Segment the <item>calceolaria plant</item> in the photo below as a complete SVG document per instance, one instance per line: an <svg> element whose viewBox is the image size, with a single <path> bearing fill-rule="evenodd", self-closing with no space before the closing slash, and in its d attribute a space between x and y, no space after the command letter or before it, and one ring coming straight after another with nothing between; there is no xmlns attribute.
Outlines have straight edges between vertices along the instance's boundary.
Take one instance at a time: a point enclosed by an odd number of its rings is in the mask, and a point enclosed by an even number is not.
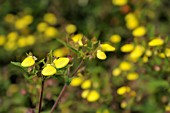
<svg viewBox="0 0 170 113"><path fill-rule="evenodd" d="M64 85L59 95L57 100L55 102L50 111L50 113L53 113L64 92L65 91L67 86L71 83L72 85L76 78L80 77L79 76L75 76L80 69L83 63L84 63L89 60L91 60L95 58L97 58L100 60L105 60L107 57L105 53L106 52L110 52L115 51L114 47L106 43L102 44L95 39L89 40L84 36L81 34L77 34L68 39L67 43L59 39L55 39L58 40L56 41L62 44L70 50L70 54L67 56L57 57L53 56L54 51L50 51L46 57L40 60L30 52L27 56L21 63L19 62L10 62L13 64L20 67L21 68L28 74L24 76L26 77L24 78L31 79L35 77L41 79L41 90L39 100L38 109L38 113L40 113L42 108L43 95L44 89L44 84L47 79L58 79L58 77L62 77L64 80ZM88 85L90 83L88 81L85 85L81 86L84 88L85 86L86 91L82 92L82 96L83 98L87 98L88 101L93 102L98 100L100 96L96 89L89 89L90 85ZM71 81L74 80L73 82ZM89 86L88 88L87 85Z"/></svg>

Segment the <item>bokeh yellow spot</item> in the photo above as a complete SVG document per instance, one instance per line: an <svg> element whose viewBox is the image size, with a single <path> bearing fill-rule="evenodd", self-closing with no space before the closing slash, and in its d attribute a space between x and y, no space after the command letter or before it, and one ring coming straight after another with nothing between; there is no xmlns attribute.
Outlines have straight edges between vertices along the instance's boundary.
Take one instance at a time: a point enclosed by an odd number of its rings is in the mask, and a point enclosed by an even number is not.
<svg viewBox="0 0 170 113"><path fill-rule="evenodd" d="M140 26L140 27L135 28L132 33L133 35L133 36L137 37L141 37L145 35L146 33L146 28L144 26Z"/></svg>
<svg viewBox="0 0 170 113"><path fill-rule="evenodd" d="M121 52L131 52L134 48L134 44L126 44L124 45L120 48Z"/></svg>
<svg viewBox="0 0 170 113"><path fill-rule="evenodd" d="M6 39L4 35L0 35L0 46L4 45L6 41Z"/></svg>
<svg viewBox="0 0 170 113"><path fill-rule="evenodd" d="M128 0L112 0L113 5L122 6L127 4Z"/></svg>
<svg viewBox="0 0 170 113"><path fill-rule="evenodd" d="M74 78L73 78L70 84L72 86L76 86L74 87L79 86L80 86L83 81L83 78L81 77L76 77Z"/></svg>
<svg viewBox="0 0 170 113"><path fill-rule="evenodd" d="M158 37L153 39L147 44L152 47L155 46L160 46L164 44L164 40Z"/></svg>
<svg viewBox="0 0 170 113"><path fill-rule="evenodd" d="M130 92L131 90L131 88L127 86L123 86L117 89L117 94L122 95L123 95Z"/></svg>
<svg viewBox="0 0 170 113"><path fill-rule="evenodd" d="M116 68L112 71L112 75L115 76L119 76L121 74L121 70L122 69Z"/></svg>
<svg viewBox="0 0 170 113"><path fill-rule="evenodd" d="M69 52L69 49L65 47L64 47L57 49L53 51L53 55L56 57L62 57L66 56Z"/></svg>
<svg viewBox="0 0 170 113"><path fill-rule="evenodd" d="M127 80L134 80L138 79L139 76L138 73L134 72L130 72L132 73L128 73L127 78Z"/></svg>
<svg viewBox="0 0 170 113"><path fill-rule="evenodd" d="M53 38L58 35L58 30L54 27L47 27L44 32L45 36L51 38Z"/></svg>
<svg viewBox="0 0 170 113"><path fill-rule="evenodd" d="M91 87L92 83L92 81L90 80L85 80L81 85L82 90L83 89L87 89Z"/></svg>
<svg viewBox="0 0 170 113"><path fill-rule="evenodd" d="M45 22L50 23L48 24L55 25L57 23L57 19L55 15L52 13L47 13L43 16L45 17L43 18Z"/></svg>
<svg viewBox="0 0 170 113"><path fill-rule="evenodd" d="M100 94L95 90L91 90L89 94L88 95L87 99L89 102L93 102L97 101L100 97Z"/></svg>
<svg viewBox="0 0 170 113"><path fill-rule="evenodd" d="M131 69L132 68L132 64L128 62L124 61L120 63L119 68L123 71L127 71Z"/></svg>
<svg viewBox="0 0 170 113"><path fill-rule="evenodd" d="M139 24L138 20L134 13L129 13L125 16L126 26L127 28L131 30L137 27Z"/></svg>
<svg viewBox="0 0 170 113"><path fill-rule="evenodd" d="M115 34L110 37L110 41L113 43L119 43L121 40L121 36L117 34Z"/></svg>
<svg viewBox="0 0 170 113"><path fill-rule="evenodd" d="M44 32L48 26L48 24L44 22L42 22L38 24L37 27L37 31L42 32Z"/></svg>
<svg viewBox="0 0 170 113"><path fill-rule="evenodd" d="M68 24L65 29L68 34L70 34L74 33L77 29L77 27L73 24Z"/></svg>

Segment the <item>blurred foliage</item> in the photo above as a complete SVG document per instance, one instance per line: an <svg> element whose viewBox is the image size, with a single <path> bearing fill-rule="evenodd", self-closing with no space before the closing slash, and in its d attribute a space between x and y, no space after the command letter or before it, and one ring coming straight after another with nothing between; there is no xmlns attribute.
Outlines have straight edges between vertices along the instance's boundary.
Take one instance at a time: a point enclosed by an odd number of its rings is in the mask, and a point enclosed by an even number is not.
<svg viewBox="0 0 170 113"><path fill-rule="evenodd" d="M170 41L169 37L170 15L169 11L170 5L170 0L37 0L0 0L0 87L0 113L27 113L32 110L37 110L40 92L41 82L37 77L33 77L27 80L24 78L27 77L27 72L9 63L12 61L22 62L26 56L25 54L31 52L40 60L47 56L51 49L55 57L68 56L66 57L74 56L76 52L81 54L80 48L84 47L87 39L94 43L99 41L99 47L100 51L94 53L98 59L87 61L73 80L62 98L56 110L56 113L137 113L170 113ZM64 79L59 76L56 78L46 80L44 96L42 108L42 113L48 113L58 96L64 84ZM117 49L113 52L104 52L109 48L102 45L109 44ZM73 70L78 65L79 59L74 57L73 62ZM71 40L69 46L66 44ZM83 35L85 38L79 38ZM90 42L88 46L92 45ZM94 98L95 101L91 102ZM90 51L87 47L86 49Z"/></svg>

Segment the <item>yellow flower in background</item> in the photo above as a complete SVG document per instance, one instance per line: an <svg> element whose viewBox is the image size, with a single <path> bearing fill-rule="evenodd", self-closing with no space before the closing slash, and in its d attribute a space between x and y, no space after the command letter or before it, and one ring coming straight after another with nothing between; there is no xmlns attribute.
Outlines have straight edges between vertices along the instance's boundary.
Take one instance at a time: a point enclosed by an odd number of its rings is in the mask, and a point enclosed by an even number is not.
<svg viewBox="0 0 170 113"><path fill-rule="evenodd" d="M75 43L77 43L81 46L83 46L82 38L83 40L83 34L77 34L73 36L72 39Z"/></svg>
<svg viewBox="0 0 170 113"><path fill-rule="evenodd" d="M4 46L4 50L5 49L8 51L12 51L16 49L17 49L17 47L16 42L12 41L7 41Z"/></svg>
<svg viewBox="0 0 170 113"><path fill-rule="evenodd" d="M76 77L72 79L70 85L76 87L76 86L80 86L83 81L83 77Z"/></svg>
<svg viewBox="0 0 170 113"><path fill-rule="evenodd" d="M134 60L134 61L138 59L138 58L142 56L145 50L145 48L143 46L139 45L137 45L133 51L129 54L130 59Z"/></svg>
<svg viewBox="0 0 170 113"><path fill-rule="evenodd" d="M27 57L22 61L21 66L26 67L30 67L34 65L35 64L35 60L33 56L29 56Z"/></svg>
<svg viewBox="0 0 170 113"><path fill-rule="evenodd" d="M165 48L165 53L166 57L170 57L170 48Z"/></svg>
<svg viewBox="0 0 170 113"><path fill-rule="evenodd" d="M153 39L147 44L152 47L155 46L160 46L164 44L164 40L158 37Z"/></svg>
<svg viewBox="0 0 170 113"><path fill-rule="evenodd" d="M24 29L25 28L33 22L33 18L32 15L26 15L16 20L14 26L15 24L15 28L21 30L19 29Z"/></svg>
<svg viewBox="0 0 170 113"><path fill-rule="evenodd" d="M105 60L107 58L106 54L102 51L101 50L97 50L97 58L101 60Z"/></svg>
<svg viewBox="0 0 170 113"><path fill-rule="evenodd" d="M145 35L146 33L146 28L144 26L140 26L136 28L135 28L132 33L133 35L133 36L137 37L141 37Z"/></svg>
<svg viewBox="0 0 170 113"><path fill-rule="evenodd" d="M120 68L116 68L112 71L112 75L115 76L119 76L121 73L121 69Z"/></svg>
<svg viewBox="0 0 170 113"><path fill-rule="evenodd" d="M82 98L84 98L84 99L88 97L90 90L84 90L81 94Z"/></svg>
<svg viewBox="0 0 170 113"><path fill-rule="evenodd" d="M56 16L52 13L46 13L43 18L45 22L49 23L49 24L53 25L57 24L57 20Z"/></svg>
<svg viewBox="0 0 170 113"><path fill-rule="evenodd" d="M45 36L51 38L53 38L58 35L58 30L54 27L47 27L44 32Z"/></svg>
<svg viewBox="0 0 170 113"><path fill-rule="evenodd" d="M165 57L166 59L166 54L164 53L159 53L158 55L159 57L164 59Z"/></svg>
<svg viewBox="0 0 170 113"><path fill-rule="evenodd" d="M126 101L122 101L120 105L122 109L123 108L126 108L128 104L127 103Z"/></svg>
<svg viewBox="0 0 170 113"><path fill-rule="evenodd" d="M99 109L95 112L98 113L110 113L109 109L105 108L106 109Z"/></svg>
<svg viewBox="0 0 170 113"><path fill-rule="evenodd" d="M166 105L168 106L165 106L165 111L169 112L170 110L170 105Z"/></svg>
<svg viewBox="0 0 170 113"><path fill-rule="evenodd" d="M43 32L48 28L48 24L44 22L42 22L38 24L37 27L37 31L42 32Z"/></svg>
<svg viewBox="0 0 170 113"><path fill-rule="evenodd" d="M146 63L148 62L148 57L146 56L145 55L142 59L143 62Z"/></svg>
<svg viewBox="0 0 170 113"><path fill-rule="evenodd" d="M117 34L115 34L110 37L110 41L113 43L119 43L121 40L121 36Z"/></svg>
<svg viewBox="0 0 170 113"><path fill-rule="evenodd" d="M55 67L50 64L47 64L44 68L41 73L42 73L42 75L47 76L51 76L55 74L56 74L57 71L56 71Z"/></svg>
<svg viewBox="0 0 170 113"><path fill-rule="evenodd" d="M4 45L6 41L6 39L4 35L0 35L0 46Z"/></svg>
<svg viewBox="0 0 170 113"><path fill-rule="evenodd" d="M134 44L126 44L124 45L120 48L121 52L131 52L134 48Z"/></svg>
<svg viewBox="0 0 170 113"><path fill-rule="evenodd" d="M62 68L68 65L69 61L69 58L65 57L61 57L59 58L54 60L53 63L54 63L56 68Z"/></svg>
<svg viewBox="0 0 170 113"><path fill-rule="evenodd" d="M130 72L132 73L128 73L127 78L127 80L134 80L138 79L139 76L138 73L134 72Z"/></svg>
<svg viewBox="0 0 170 113"><path fill-rule="evenodd" d="M34 35L28 35L26 38L26 45L29 46L33 45L35 43L36 39Z"/></svg>
<svg viewBox="0 0 170 113"><path fill-rule="evenodd" d="M62 57L66 56L69 52L69 49L65 47L64 47L57 49L53 51L53 55L56 57Z"/></svg>
<svg viewBox="0 0 170 113"><path fill-rule="evenodd" d="M14 23L16 18L15 15L11 14L7 14L4 19L6 22L13 24Z"/></svg>
<svg viewBox="0 0 170 113"><path fill-rule="evenodd" d="M92 83L92 81L90 80L85 80L81 85L82 90L83 89L87 89L91 87Z"/></svg>
<svg viewBox="0 0 170 113"><path fill-rule="evenodd" d="M122 95L123 95L130 92L131 90L131 88L127 86L123 86L117 89L117 94Z"/></svg>
<svg viewBox="0 0 170 113"><path fill-rule="evenodd" d="M103 51L107 51L107 52L111 51L115 51L115 47L112 46L108 44L101 44L101 50Z"/></svg>
<svg viewBox="0 0 170 113"><path fill-rule="evenodd" d="M26 38L22 36L22 37L19 38L17 42L18 47L22 48L23 47L27 46L26 42L27 44L26 39Z"/></svg>
<svg viewBox="0 0 170 113"><path fill-rule="evenodd" d="M148 49L148 50L145 51L145 55L148 57L151 57L152 55L152 51Z"/></svg>
<svg viewBox="0 0 170 113"><path fill-rule="evenodd" d="M139 24L138 20L134 13L130 13L126 15L125 18L126 23L126 27L131 30L137 27Z"/></svg>
<svg viewBox="0 0 170 113"><path fill-rule="evenodd" d="M17 32L12 32L8 33L7 37L8 41L13 42L11 41L16 41L18 37L19 36Z"/></svg>
<svg viewBox="0 0 170 113"><path fill-rule="evenodd" d="M68 34L72 34L72 33L76 32L77 28L74 24L68 24L65 29Z"/></svg>
<svg viewBox="0 0 170 113"><path fill-rule="evenodd" d="M120 63L119 68L123 71L128 71L132 68L132 64L128 62L124 61Z"/></svg>
<svg viewBox="0 0 170 113"><path fill-rule="evenodd" d="M128 2L128 0L112 0L113 5L122 6L127 4Z"/></svg>
<svg viewBox="0 0 170 113"><path fill-rule="evenodd" d="M97 101L100 97L100 94L95 90L91 90L89 94L88 95L87 99L89 102L93 102Z"/></svg>

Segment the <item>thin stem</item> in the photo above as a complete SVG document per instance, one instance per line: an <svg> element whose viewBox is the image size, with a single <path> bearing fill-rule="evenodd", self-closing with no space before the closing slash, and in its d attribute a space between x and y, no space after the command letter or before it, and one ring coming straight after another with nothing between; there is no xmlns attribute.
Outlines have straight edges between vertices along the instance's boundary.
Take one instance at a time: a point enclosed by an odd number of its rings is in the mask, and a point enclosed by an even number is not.
<svg viewBox="0 0 170 113"><path fill-rule="evenodd" d="M55 109L63 95L67 87L67 84L65 83L58 97L51 110L50 113L53 113ZM75 75L80 68L84 61L83 58L78 66L71 75L73 75L71 77ZM70 73L69 70L68 72Z"/></svg>
<svg viewBox="0 0 170 113"><path fill-rule="evenodd" d="M66 89L67 85L65 84L62 89L62 90L59 95L57 99L50 112L51 113L53 113L60 100L64 93Z"/></svg>
<svg viewBox="0 0 170 113"><path fill-rule="evenodd" d="M41 111L42 101L44 89L44 81L46 80L42 79L41 88L41 90L39 102L38 113L42 112Z"/></svg>

